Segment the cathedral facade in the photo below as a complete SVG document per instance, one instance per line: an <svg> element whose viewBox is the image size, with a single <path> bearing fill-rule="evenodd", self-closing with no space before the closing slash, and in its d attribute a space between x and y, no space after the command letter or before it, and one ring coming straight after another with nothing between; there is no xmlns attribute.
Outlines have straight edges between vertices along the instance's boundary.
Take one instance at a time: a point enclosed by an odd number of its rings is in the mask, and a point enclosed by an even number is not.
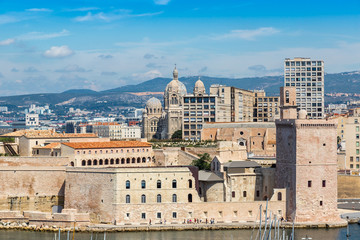
<svg viewBox="0 0 360 240"><path fill-rule="evenodd" d="M178 80L178 71L175 66L173 73L173 79L166 87L164 93L164 107L162 107L160 100L154 97L148 100L145 107L145 111L143 115L143 122L142 137L148 139L170 139L174 132L178 130L182 130L183 104L183 98L187 93L186 87L183 83Z"/></svg>

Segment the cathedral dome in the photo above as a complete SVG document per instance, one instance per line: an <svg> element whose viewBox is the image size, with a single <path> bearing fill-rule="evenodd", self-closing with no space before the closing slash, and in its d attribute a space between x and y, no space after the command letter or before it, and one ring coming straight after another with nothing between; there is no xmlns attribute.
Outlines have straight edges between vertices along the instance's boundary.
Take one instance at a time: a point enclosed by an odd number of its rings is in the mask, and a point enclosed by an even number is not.
<svg viewBox="0 0 360 240"><path fill-rule="evenodd" d="M165 89L164 96L165 97L167 97L171 94L169 93L174 93L179 95L182 96L186 95L187 91L185 85L181 82L178 79L178 71L175 66L175 68L173 72L173 80L169 83L168 84Z"/></svg>
<svg viewBox="0 0 360 240"><path fill-rule="evenodd" d="M205 94L205 88L204 83L200 80L200 76L199 79L196 81L194 89L194 94Z"/></svg>
<svg viewBox="0 0 360 240"><path fill-rule="evenodd" d="M146 108L151 109L149 108L154 109L154 108L157 109L162 108L162 104L161 104L160 100L154 97L150 98L146 103Z"/></svg>

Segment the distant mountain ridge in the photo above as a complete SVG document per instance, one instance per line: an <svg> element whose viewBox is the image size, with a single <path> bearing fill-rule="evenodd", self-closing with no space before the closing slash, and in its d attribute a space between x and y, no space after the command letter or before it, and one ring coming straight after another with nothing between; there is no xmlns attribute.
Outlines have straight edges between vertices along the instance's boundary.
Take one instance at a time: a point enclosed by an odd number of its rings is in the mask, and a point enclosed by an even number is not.
<svg viewBox="0 0 360 240"><path fill-rule="evenodd" d="M101 91L95 91L87 89L72 89L59 93L30 94L24 95L0 97L0 105L9 105L24 106L32 104L44 105L45 104L54 105L58 104L84 108L89 109L93 107L113 107L126 106L143 107L147 99L152 96L146 95L135 95L130 93L145 92L163 92L166 86L172 79L168 78L155 78L135 85L128 85L112 89ZM207 92L212 84L218 84L237 87L248 90L261 89L265 90L268 95L278 95L279 91L279 87L283 86L283 76L269 76L259 77L237 78L225 78L202 76L201 79L204 82ZM352 72L347 72L330 74L326 74L325 79L325 93L343 92L344 93L360 93L360 72L356 71ZM179 80L185 84L188 93L192 92L196 81L198 80L198 76L192 76L190 77L181 77ZM336 102L336 99L327 98L327 102ZM157 97L162 98L159 94Z"/></svg>

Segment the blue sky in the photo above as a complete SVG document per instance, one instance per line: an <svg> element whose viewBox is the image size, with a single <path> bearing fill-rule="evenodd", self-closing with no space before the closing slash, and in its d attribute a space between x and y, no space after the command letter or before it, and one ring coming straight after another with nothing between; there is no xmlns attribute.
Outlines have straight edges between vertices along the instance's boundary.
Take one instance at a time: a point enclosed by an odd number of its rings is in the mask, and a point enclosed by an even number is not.
<svg viewBox="0 0 360 240"><path fill-rule="evenodd" d="M193 1L183 0L109 0L17 1L8 1L0 0L0 95L9 95L44 92L59 92L75 88L86 88L96 90L103 90L130 84L134 84L157 77L171 77L173 66L177 64L180 76L202 75L222 77L244 77L282 74L283 60L287 57L308 57L324 60L328 73L358 70L360 65L360 1L349 0L345 1L306 1L224 0Z"/></svg>

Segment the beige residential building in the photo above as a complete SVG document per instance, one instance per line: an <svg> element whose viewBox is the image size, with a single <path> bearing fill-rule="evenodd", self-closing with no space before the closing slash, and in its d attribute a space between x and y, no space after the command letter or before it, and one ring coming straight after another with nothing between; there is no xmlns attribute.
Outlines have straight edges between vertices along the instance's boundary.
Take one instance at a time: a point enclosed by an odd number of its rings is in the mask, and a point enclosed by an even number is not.
<svg viewBox="0 0 360 240"><path fill-rule="evenodd" d="M268 122L272 121L273 122L277 119L279 118L279 97L277 96L266 96L266 95L265 91L261 90L256 90L254 91L255 95L255 101L254 106L253 121L256 122Z"/></svg>
<svg viewBox="0 0 360 240"><path fill-rule="evenodd" d="M354 109L349 117L347 117L345 125L344 142L345 140L345 154L346 152L345 164L344 164L347 170L348 169L355 171L360 172L360 109Z"/></svg>
<svg viewBox="0 0 360 240"><path fill-rule="evenodd" d="M141 128L138 126L128 126L125 124L120 124L116 122L101 122L97 123L92 126L93 130L93 133L97 134L100 137L105 137L116 140L125 139L137 139L141 138Z"/></svg>
<svg viewBox="0 0 360 240"><path fill-rule="evenodd" d="M206 94L205 87L203 83L200 79L195 83L193 94L186 94L183 98L183 122L182 135L184 140L194 140L198 141L201 140L201 132L204 123L209 122L216 122L217 95Z"/></svg>
<svg viewBox="0 0 360 240"><path fill-rule="evenodd" d="M221 85L212 85L210 88L210 95L214 95L218 96L216 104L217 105L216 114L216 122L232 122L247 121L252 122L253 118L254 92L234 87L225 86Z"/></svg>
<svg viewBox="0 0 360 240"><path fill-rule="evenodd" d="M2 137L15 137L15 142L18 146L20 156L31 156L39 154L39 147L43 147L50 143L57 142L87 142L91 141L95 142L102 141L109 141L109 138L98 138L97 134L89 133L84 134L80 133L58 133L53 130L22 130L2 135Z"/></svg>
<svg viewBox="0 0 360 240"><path fill-rule="evenodd" d="M303 109L307 111L308 117L315 119L320 119L324 118L324 61L320 60L312 60L309 58L293 58L295 59L286 58L284 64L284 86L291 87L296 87L296 99L298 110Z"/></svg>

